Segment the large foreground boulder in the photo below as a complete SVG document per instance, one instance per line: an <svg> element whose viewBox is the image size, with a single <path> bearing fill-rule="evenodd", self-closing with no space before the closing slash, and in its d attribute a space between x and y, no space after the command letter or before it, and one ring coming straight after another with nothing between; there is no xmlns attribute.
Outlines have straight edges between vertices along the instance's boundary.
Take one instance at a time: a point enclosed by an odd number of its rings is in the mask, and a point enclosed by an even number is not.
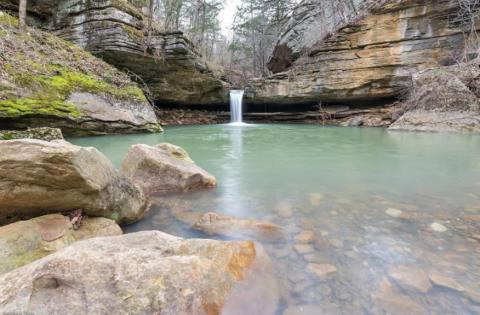
<svg viewBox="0 0 480 315"><path fill-rule="evenodd" d="M425 71L415 74L412 78L413 82L410 96L404 104L409 110L388 129L393 130L428 131L467 132L480 132L480 60L467 63Z"/></svg>
<svg viewBox="0 0 480 315"><path fill-rule="evenodd" d="M101 216L110 218L120 223L131 223L142 217L149 204L140 188L123 176L119 175L109 160L96 149L76 146L64 141L57 141L49 142L38 140L11 140L0 142L0 224L24 218L29 218L48 213L55 213L83 209L85 214L92 216Z"/></svg>
<svg viewBox="0 0 480 315"><path fill-rule="evenodd" d="M216 186L216 178L195 164L186 151L179 147L168 143L163 143L155 146L140 144L132 146L128 152L122 164L121 172L130 178L136 183L141 186L146 194L189 191L204 188L211 188Z"/></svg>
<svg viewBox="0 0 480 315"><path fill-rule="evenodd" d="M262 247L250 241L224 242L211 240L183 239L152 231L113 237L97 238L78 242L60 252L55 253L0 277L0 313L69 314L232 314L266 315L274 314L278 300L277 284L272 274L271 264Z"/></svg>
<svg viewBox="0 0 480 315"><path fill-rule="evenodd" d="M98 217L94 218L87 217L82 220L82 223L78 229L74 228L69 218L60 214L52 214L39 217L26 221L21 221L0 227L0 274L7 272L62 249L77 241L96 237L121 235L123 230L112 220Z"/></svg>

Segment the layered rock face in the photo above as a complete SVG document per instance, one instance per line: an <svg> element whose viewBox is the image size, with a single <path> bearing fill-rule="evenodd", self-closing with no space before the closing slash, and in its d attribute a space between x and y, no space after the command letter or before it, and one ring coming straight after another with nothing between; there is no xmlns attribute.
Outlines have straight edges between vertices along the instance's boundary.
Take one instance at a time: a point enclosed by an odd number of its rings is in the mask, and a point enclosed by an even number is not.
<svg viewBox="0 0 480 315"><path fill-rule="evenodd" d="M441 0L363 1L358 0L337 10L322 1L304 1L297 10L280 41L269 64L272 71L277 73L267 78L252 81L247 94L251 102L280 103L356 102L377 100L398 96L408 85L412 72L436 67L449 63L463 52L464 35L455 18L459 9L457 0Z"/></svg>
<svg viewBox="0 0 480 315"><path fill-rule="evenodd" d="M94 0L90 1L74 0L59 0L50 2L40 1L31 3L29 9L33 16L37 16L37 22L60 37L72 42L102 58L119 69L128 71L140 77L148 86L153 98L159 105L172 103L177 104L222 104L228 101L227 84L218 77L209 67L182 32L163 33L153 30L149 37L145 31L147 22L141 12L126 0ZM16 1L2 0L7 3Z"/></svg>
<svg viewBox="0 0 480 315"><path fill-rule="evenodd" d="M154 146L150 146L142 144L135 145L131 147L122 163L121 172L141 187L146 194L190 191L198 189L212 188L216 186L216 178L195 164L186 151L179 147L168 143L164 143Z"/></svg>
<svg viewBox="0 0 480 315"><path fill-rule="evenodd" d="M278 300L278 290L269 259L261 246L250 241L226 242L193 239L185 240L159 232L141 232L122 236L91 239L75 243L64 250L43 258L21 268L0 276L0 313L71 314L235 314L269 315L275 313Z"/></svg>
<svg viewBox="0 0 480 315"><path fill-rule="evenodd" d="M0 58L0 123L3 129L25 129L29 127L43 127L47 126L60 128L65 134L73 135L143 132L157 132L161 130L152 107L147 101L141 89L125 74L74 45L48 33L33 29L25 32L18 29L18 20L0 10L0 35L2 46Z"/></svg>
<svg viewBox="0 0 480 315"><path fill-rule="evenodd" d="M37 140L12 140L8 141L0 141L0 203L0 224L24 218L29 218L48 213L55 213L83 209L86 214L93 216L101 216L110 218L120 223L131 223L141 218L148 208L149 204L140 188L124 176L119 175L111 163L100 152L93 148L86 148L75 146L63 141L57 141L49 142Z"/></svg>

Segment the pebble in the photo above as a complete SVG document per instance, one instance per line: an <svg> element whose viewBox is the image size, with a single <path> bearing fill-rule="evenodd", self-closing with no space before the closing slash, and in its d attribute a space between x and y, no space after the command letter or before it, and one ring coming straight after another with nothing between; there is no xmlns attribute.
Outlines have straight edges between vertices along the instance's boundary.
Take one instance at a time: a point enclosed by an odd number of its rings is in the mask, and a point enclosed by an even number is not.
<svg viewBox="0 0 480 315"><path fill-rule="evenodd" d="M311 253L315 251L314 247L312 245L306 244L297 244L295 245L294 246L295 250L297 253L302 255L305 254Z"/></svg>
<svg viewBox="0 0 480 315"><path fill-rule="evenodd" d="M316 206L320 205L321 202L323 198L323 194L321 193L313 193L309 195L309 199L310 203L312 206Z"/></svg>
<svg viewBox="0 0 480 315"><path fill-rule="evenodd" d="M403 288L407 290L411 290L423 293L427 293L432 287L427 273L419 269L415 269L411 267L403 266L397 266L389 269L388 273L391 278Z"/></svg>
<svg viewBox="0 0 480 315"><path fill-rule="evenodd" d="M322 280L333 274L337 273L337 269L335 266L328 264L322 264L310 263L307 265L307 269L317 275Z"/></svg>
<svg viewBox="0 0 480 315"><path fill-rule="evenodd" d="M435 222L433 222L430 226L431 229L436 232L442 233L447 231L448 229L443 225L439 223Z"/></svg>
<svg viewBox="0 0 480 315"><path fill-rule="evenodd" d="M403 212L401 210L393 208L389 208L384 212L388 215L395 218L399 218L402 214Z"/></svg>
<svg viewBox="0 0 480 315"><path fill-rule="evenodd" d="M308 254L304 255L304 258L307 262L312 263L320 263L326 259L322 256L316 253L310 253L312 254Z"/></svg>
<svg viewBox="0 0 480 315"><path fill-rule="evenodd" d="M462 292L465 291L464 287L462 286L455 280L449 277L448 277L436 272L431 272L429 275L430 280L437 286L447 288L458 292Z"/></svg>
<svg viewBox="0 0 480 315"><path fill-rule="evenodd" d="M289 203L283 202L282 202L278 204L276 208L278 215L284 218L289 218L293 216L293 212L291 207Z"/></svg>
<svg viewBox="0 0 480 315"><path fill-rule="evenodd" d="M314 241L315 239L315 235L313 231L309 230L305 230L300 233L295 237L295 241L297 242L304 243L309 243Z"/></svg>

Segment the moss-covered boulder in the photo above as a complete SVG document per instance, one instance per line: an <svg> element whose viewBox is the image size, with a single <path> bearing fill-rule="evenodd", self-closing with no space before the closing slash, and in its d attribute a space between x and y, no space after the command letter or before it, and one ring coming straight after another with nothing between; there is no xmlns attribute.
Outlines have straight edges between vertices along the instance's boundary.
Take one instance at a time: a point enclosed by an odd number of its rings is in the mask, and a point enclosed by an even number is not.
<svg viewBox="0 0 480 315"><path fill-rule="evenodd" d="M157 132L161 130L153 110L141 89L124 74L75 45L48 33L33 29L26 31L18 30L18 20L0 10L0 42L2 49L0 53L0 123L8 128L44 127L48 126L61 128L65 134L97 134L139 132Z"/></svg>
<svg viewBox="0 0 480 315"><path fill-rule="evenodd" d="M21 221L0 227L0 274L13 270L64 248L76 241L103 236L113 236L122 234L121 228L112 220L104 218L84 218L79 228L75 229L68 217L58 214L51 214L25 221Z"/></svg>

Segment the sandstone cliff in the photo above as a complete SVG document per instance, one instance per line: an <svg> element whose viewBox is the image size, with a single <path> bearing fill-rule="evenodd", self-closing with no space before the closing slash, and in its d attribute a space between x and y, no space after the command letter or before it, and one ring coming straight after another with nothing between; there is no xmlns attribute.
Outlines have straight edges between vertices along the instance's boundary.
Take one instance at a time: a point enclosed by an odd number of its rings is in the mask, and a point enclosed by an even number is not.
<svg viewBox="0 0 480 315"><path fill-rule="evenodd" d="M265 79L253 80L248 88L247 96L252 102L265 103L282 103L355 102L379 100L398 96L408 86L412 72L449 64L463 52L464 33L455 18L459 9L457 0L411 0L377 1L355 0L342 7L325 4L325 1L310 0L302 2L295 12L269 63L270 68L275 74Z"/></svg>
<svg viewBox="0 0 480 315"><path fill-rule="evenodd" d="M0 10L0 85L0 129L25 129L29 127L38 127L49 126L61 128L65 134L72 135L142 132L156 132L161 130L152 107L147 101L141 89L124 74L76 46L48 33L32 29L27 32L18 29L18 20Z"/></svg>
<svg viewBox="0 0 480 315"><path fill-rule="evenodd" d="M228 84L220 79L220 74L214 73L182 32L164 33L154 30L147 37L146 26L146 18L139 9L132 5L126 0L93 0L89 1L75 0L63 0L49 1L41 0L32 2L28 8L32 22L64 39L70 41L102 58L119 69L135 75L148 86L152 98L159 105L172 104L222 104L228 101ZM0 0L0 5L14 10L19 0Z"/></svg>

